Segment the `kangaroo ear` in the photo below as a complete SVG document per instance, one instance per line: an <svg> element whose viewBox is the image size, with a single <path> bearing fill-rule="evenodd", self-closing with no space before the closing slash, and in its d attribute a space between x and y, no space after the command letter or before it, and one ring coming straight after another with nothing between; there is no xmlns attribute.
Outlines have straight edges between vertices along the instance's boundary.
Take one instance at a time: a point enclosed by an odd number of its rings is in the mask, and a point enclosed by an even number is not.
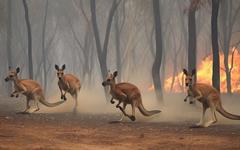
<svg viewBox="0 0 240 150"><path fill-rule="evenodd" d="M118 75L118 72L116 70L113 74L114 78Z"/></svg>
<svg viewBox="0 0 240 150"><path fill-rule="evenodd" d="M16 73L19 73L20 72L20 68L18 66L16 69Z"/></svg>
<svg viewBox="0 0 240 150"><path fill-rule="evenodd" d="M188 75L188 71L185 69L183 69L183 73L186 75Z"/></svg>
<svg viewBox="0 0 240 150"><path fill-rule="evenodd" d="M59 66L55 64L55 68L58 72L59 70Z"/></svg>
<svg viewBox="0 0 240 150"><path fill-rule="evenodd" d="M193 69L192 72L192 76L196 74L196 69Z"/></svg>
<svg viewBox="0 0 240 150"><path fill-rule="evenodd" d="M62 70L65 70L66 66L65 63L62 67Z"/></svg>

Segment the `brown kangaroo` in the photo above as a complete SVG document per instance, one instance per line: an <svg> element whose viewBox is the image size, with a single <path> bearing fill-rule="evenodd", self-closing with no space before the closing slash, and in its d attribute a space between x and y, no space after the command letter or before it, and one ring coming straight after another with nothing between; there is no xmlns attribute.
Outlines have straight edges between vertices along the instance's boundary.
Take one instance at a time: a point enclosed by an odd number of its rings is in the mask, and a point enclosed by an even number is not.
<svg viewBox="0 0 240 150"><path fill-rule="evenodd" d="M58 65L55 65L55 69L57 70L57 74L58 78L59 79L58 84L61 94L61 99L67 100L65 95L66 95L67 92L73 97L75 101L75 105L73 111L75 113L77 112L78 100L77 102L78 96L78 92L80 91L81 87L80 80L78 78L71 74L64 74L64 71L66 67L65 64L64 64L61 69L60 69Z"/></svg>
<svg viewBox="0 0 240 150"><path fill-rule="evenodd" d="M33 100L37 107L37 109L33 111L35 112L39 110L38 101L44 105L48 107L54 107L63 103L65 101L61 101L54 103L50 103L46 101L44 96L43 91L41 87L36 81L27 79L19 79L18 76L19 71L20 73L20 68L12 69L9 66L9 70L8 75L5 79L6 82L11 81L13 81L15 90L11 93L11 97L18 97L19 94L22 94L26 96L27 101L26 105L26 109L22 112L25 113L29 113L30 105L30 100Z"/></svg>
<svg viewBox="0 0 240 150"><path fill-rule="evenodd" d="M195 75L196 71L192 69L192 73L190 73L185 69L183 69L183 73L185 74L185 84L187 88L188 86L188 94L186 98L185 99L188 97L192 97L195 100L197 100L202 103L203 107L203 110L201 118L199 123L197 123L195 127L207 127L217 122L216 111L217 111L222 115L227 118L234 120L240 120L240 116L229 113L223 109L222 105L219 91L212 86L207 84L201 83L194 83L193 80L193 76ZM208 108L210 108L212 115L212 120L209 120L211 121L204 123L205 113Z"/></svg>
<svg viewBox="0 0 240 150"><path fill-rule="evenodd" d="M141 94L138 88L134 85L130 83L124 82L126 83L120 83L116 84L115 79L115 78L118 74L116 70L113 74L108 74L107 79L104 81L102 83L103 86L110 86L110 93L112 96L111 103L114 103L113 100L114 99L118 100L120 102L115 106L118 108L122 111L123 115L128 117L129 118L133 121L135 121L136 120L135 115L135 107L137 107L144 116L150 116L161 112L160 110L156 110L148 111L143 107L142 101ZM128 115L125 111L126 106L127 104L131 104L132 108L132 115ZM123 103L123 108L119 105L122 103ZM121 121L123 117L119 120Z"/></svg>

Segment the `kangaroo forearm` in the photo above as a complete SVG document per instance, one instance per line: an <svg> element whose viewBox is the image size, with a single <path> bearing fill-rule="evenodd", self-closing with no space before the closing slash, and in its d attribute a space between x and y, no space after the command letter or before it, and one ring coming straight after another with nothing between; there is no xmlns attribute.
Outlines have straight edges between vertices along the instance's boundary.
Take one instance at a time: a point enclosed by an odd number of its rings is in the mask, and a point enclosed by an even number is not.
<svg viewBox="0 0 240 150"><path fill-rule="evenodd" d="M11 94L13 95L18 93L19 92L15 90L15 92L14 90Z"/></svg>
<svg viewBox="0 0 240 150"><path fill-rule="evenodd" d="M198 91L198 96L195 97L196 100L200 100L203 96L200 91L199 93Z"/></svg>

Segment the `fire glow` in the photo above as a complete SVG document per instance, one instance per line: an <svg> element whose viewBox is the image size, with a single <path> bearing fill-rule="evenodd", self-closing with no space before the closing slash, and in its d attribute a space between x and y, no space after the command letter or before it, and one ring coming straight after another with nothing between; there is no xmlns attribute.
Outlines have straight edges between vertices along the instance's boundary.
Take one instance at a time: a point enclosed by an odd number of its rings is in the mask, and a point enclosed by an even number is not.
<svg viewBox="0 0 240 150"><path fill-rule="evenodd" d="M240 93L240 53L236 48L232 48L232 49L228 57L228 60L229 68L232 68L231 73L231 82L232 92L235 93ZM197 82L201 83L212 84L212 55L208 55L205 59L204 58L197 68ZM178 73L175 77L175 81L172 85L173 77L168 77L165 81L164 87L166 92L176 92L176 93L185 91L184 90L183 84L184 82L184 77L182 72ZM221 51L220 55L220 86L222 94L227 92L227 85L225 69L224 64L224 55ZM149 87L149 91L155 90L154 89L153 85Z"/></svg>

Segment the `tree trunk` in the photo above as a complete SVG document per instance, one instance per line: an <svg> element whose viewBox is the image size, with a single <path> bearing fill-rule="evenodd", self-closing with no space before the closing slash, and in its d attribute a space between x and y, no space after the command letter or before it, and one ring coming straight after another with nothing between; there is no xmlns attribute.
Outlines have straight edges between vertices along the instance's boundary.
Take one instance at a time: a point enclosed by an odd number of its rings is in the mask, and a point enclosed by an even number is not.
<svg viewBox="0 0 240 150"><path fill-rule="evenodd" d="M118 11L116 11L115 20L115 35L116 51L116 63L118 74L118 79L117 77L118 82L121 82L121 60L120 45L120 35L119 20L119 16Z"/></svg>
<svg viewBox="0 0 240 150"><path fill-rule="evenodd" d="M7 56L8 66L14 67L12 65L12 51L11 47L12 37L12 0L8 0L8 19L7 34Z"/></svg>
<svg viewBox="0 0 240 150"><path fill-rule="evenodd" d="M91 0L90 3L91 10L91 14L93 30L95 38L97 53L98 58L100 66L102 78L104 81L107 75L107 52L109 39L111 28L113 17L118 5L116 0L114 0L109 13L108 19L105 36L103 47L103 49L101 45L99 32L96 15L96 0ZM108 97L107 90L105 87L105 94L106 98Z"/></svg>
<svg viewBox="0 0 240 150"><path fill-rule="evenodd" d="M213 69L212 80L212 84L219 92L220 90L220 75L219 58L219 53L218 36L218 27L217 23L218 19L219 1L220 0L212 0L212 8L211 25L212 46L213 56L213 66L212 71Z"/></svg>
<svg viewBox="0 0 240 150"><path fill-rule="evenodd" d="M195 8L191 8L189 9L188 18L188 69L190 72L194 69L196 69L196 23L195 14L196 10ZM196 82L197 80L197 73L194 79Z"/></svg>
<svg viewBox="0 0 240 150"><path fill-rule="evenodd" d="M230 43L232 31L232 27L231 22L232 22L231 18L232 16L230 15L232 10L231 11L232 7L231 0L227 1L223 1L222 4L222 21L223 27L222 25L223 35L223 44L224 60L224 64L226 77L227 89L227 93L229 94L233 93L231 91L231 72L229 68L228 61Z"/></svg>
<svg viewBox="0 0 240 150"><path fill-rule="evenodd" d="M28 43L28 57L29 73L29 78L32 79L33 79L33 68L32 53L32 42L31 27L29 18L28 7L26 0L22 0L24 8L25 15L25 19L27 31L28 41L27 39Z"/></svg>
<svg viewBox="0 0 240 150"><path fill-rule="evenodd" d="M12 61L12 51L11 47L12 43L12 0L8 0L8 17L7 22L8 20L7 27L7 50L6 48L7 52L7 63L8 67L13 67L12 64L13 66ZM8 84L7 86L8 92L11 92L12 87L11 84Z"/></svg>
<svg viewBox="0 0 240 150"><path fill-rule="evenodd" d="M163 102L162 88L161 85L160 74L160 70L162 58L162 39L161 26L160 11L160 7L159 0L154 0L152 1L153 5L153 10L155 25L155 31L156 49L156 54L154 62L152 68L152 74L153 82L155 90L156 98L157 96L158 101Z"/></svg>
<svg viewBox="0 0 240 150"><path fill-rule="evenodd" d="M43 68L44 84L44 90L46 93L47 89L47 73L46 62L47 64L46 60L47 54L46 56L45 41L46 25L47 16L48 8L48 0L46 0L45 9L43 21L42 37L42 52Z"/></svg>

